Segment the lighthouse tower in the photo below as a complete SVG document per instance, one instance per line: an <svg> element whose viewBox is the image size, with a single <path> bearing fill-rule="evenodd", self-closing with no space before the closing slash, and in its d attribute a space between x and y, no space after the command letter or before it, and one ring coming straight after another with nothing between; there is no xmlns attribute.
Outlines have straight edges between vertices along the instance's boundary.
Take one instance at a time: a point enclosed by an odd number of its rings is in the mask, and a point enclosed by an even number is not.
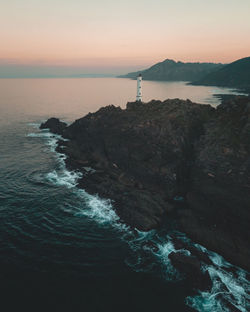
<svg viewBox="0 0 250 312"><path fill-rule="evenodd" d="M140 73L137 78L137 92L136 101L141 102L142 100L142 76Z"/></svg>

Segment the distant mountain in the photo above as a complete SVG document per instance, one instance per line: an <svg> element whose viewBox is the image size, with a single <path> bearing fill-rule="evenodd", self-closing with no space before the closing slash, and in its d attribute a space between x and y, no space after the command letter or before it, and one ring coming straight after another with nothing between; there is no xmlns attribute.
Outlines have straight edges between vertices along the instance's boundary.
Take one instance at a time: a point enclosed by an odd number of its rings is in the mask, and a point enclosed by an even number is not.
<svg viewBox="0 0 250 312"><path fill-rule="evenodd" d="M130 78L135 79L140 72L145 80L171 81L195 81L201 79L210 73L222 68L223 68L224 64L206 63L185 63L180 61L176 62L173 60L166 59L165 61L158 63L147 69L141 71L129 73L118 77L123 78Z"/></svg>
<svg viewBox="0 0 250 312"><path fill-rule="evenodd" d="M241 89L250 90L250 57L246 57L238 60L223 67L219 69L192 83L196 85L211 85L225 87L239 88Z"/></svg>

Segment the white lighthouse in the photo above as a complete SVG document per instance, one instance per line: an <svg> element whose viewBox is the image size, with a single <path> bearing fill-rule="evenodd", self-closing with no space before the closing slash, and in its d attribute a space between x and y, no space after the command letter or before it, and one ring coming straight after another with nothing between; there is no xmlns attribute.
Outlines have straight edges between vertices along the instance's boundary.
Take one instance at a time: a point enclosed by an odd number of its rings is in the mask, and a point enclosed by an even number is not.
<svg viewBox="0 0 250 312"><path fill-rule="evenodd" d="M137 101L141 102L142 100L142 76L140 73L137 78L137 92L136 101Z"/></svg>

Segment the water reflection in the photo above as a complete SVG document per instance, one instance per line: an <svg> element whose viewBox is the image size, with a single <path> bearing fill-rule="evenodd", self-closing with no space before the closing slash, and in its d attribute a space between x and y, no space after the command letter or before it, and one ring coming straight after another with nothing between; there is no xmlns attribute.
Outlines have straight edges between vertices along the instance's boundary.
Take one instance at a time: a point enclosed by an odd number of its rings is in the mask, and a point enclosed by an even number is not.
<svg viewBox="0 0 250 312"><path fill-rule="evenodd" d="M18 120L27 120L28 115L30 120L40 116L46 118L49 116L56 116L71 120L82 116L90 112L94 112L102 106L112 104L120 106L124 108L127 102L135 100L136 90L136 81L128 79L110 78L81 78L79 79L0 79L0 122L4 122L14 118ZM202 86L193 86L189 85L185 82L167 82L143 81L143 101L147 102L153 99L164 100L168 98L174 98L189 99L195 102L209 104L215 106L219 104L219 99L212 95L221 93L228 94L233 93L232 89Z"/></svg>

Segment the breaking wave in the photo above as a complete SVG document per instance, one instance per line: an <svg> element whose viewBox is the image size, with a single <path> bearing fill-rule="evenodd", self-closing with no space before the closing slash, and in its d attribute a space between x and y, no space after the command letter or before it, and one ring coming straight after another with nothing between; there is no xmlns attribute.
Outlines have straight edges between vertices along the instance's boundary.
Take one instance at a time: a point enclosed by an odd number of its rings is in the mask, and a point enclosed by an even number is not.
<svg viewBox="0 0 250 312"><path fill-rule="evenodd" d="M57 143L61 136L52 134L47 130L43 130L38 132L30 133L26 136L33 138L41 138L45 139L45 143L54 154L58 164L57 168L45 175L46 181L57 187L66 187L73 191L83 205L78 204L68 207L63 206L62 209L66 212L72 213L76 216L85 216L104 226L110 227L119 232L120 238L128 244L132 252L125 260L126 264L138 272L143 271L147 271L154 272L155 267L161 267L162 275L168 280L177 280L182 278L181 274L174 268L168 256L172 252L176 251L172 239L171 234L162 235L154 230L147 232L143 232L131 229L130 227L122 223L112 206L112 201L88 194L85 190L77 188L78 181L82 176L80 172L67 170L65 163L66 155L56 152ZM246 312L249 307L249 300L250 284L247 278L247 272L227 262L219 255L206 249L202 246L191 242L183 233L178 237L206 253L214 264L212 265L203 264L202 269L208 272L212 281L212 289L206 292L199 291L195 297L186 297L186 304L191 307L200 312L215 312L232 311L232 309L238 309L239 311ZM29 124L37 129L37 124ZM189 254L191 253L187 250L181 250Z"/></svg>
<svg viewBox="0 0 250 312"><path fill-rule="evenodd" d="M221 256L213 252L206 249L205 247L195 244L196 247L206 253L214 265L203 265L203 270L207 270L213 283L212 288L209 292L200 292L196 297L187 297L187 304L199 311L207 312L212 311L224 312L222 311L232 311L238 309L239 311L246 312L250 307L249 303L250 297L250 284L247 278L247 272L240 268L229 263Z"/></svg>

